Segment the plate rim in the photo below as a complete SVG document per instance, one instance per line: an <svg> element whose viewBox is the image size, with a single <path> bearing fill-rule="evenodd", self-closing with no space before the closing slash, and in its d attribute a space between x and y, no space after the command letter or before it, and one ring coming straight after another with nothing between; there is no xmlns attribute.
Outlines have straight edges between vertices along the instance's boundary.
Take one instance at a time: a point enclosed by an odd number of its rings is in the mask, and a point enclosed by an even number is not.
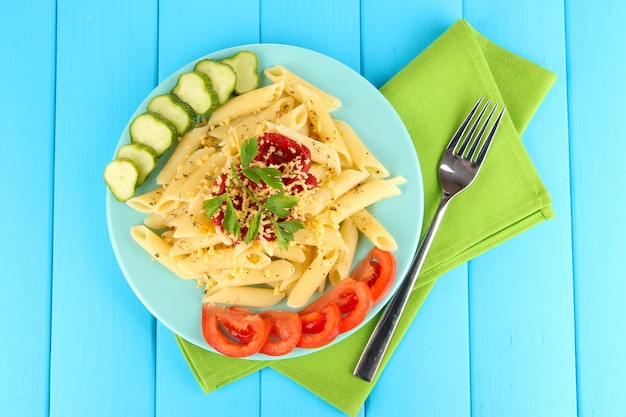
<svg viewBox="0 0 626 417"><path fill-rule="evenodd" d="M362 75L347 65L336 59L317 51L298 46L278 43L249 43L225 48L208 53L189 62L170 74L157 84L141 102L129 118L115 147L114 156L116 151L128 138L128 131L130 124L135 117L145 111L148 103L154 96L164 93L163 89L182 73L191 69L200 60L209 58L214 59L219 56L226 57L243 50L253 50L259 55L258 49L265 51L281 49L285 51L296 51L300 54L317 57L322 60L328 60L349 73L352 77L356 77L376 95L383 99L382 104L387 107L386 111L396 119L394 124L401 129L403 134L412 146L410 135L400 117L391 104L377 88ZM161 315L155 308L144 292L140 290L134 279L130 277L123 255L120 251L119 244L114 238L115 233L112 215L112 204L125 204L115 200L107 187L105 201L107 229L116 260L126 281L142 304L158 321L175 334L186 341L206 350L223 356L201 339L202 344L173 328L172 323ZM306 356L330 347L349 337L374 318L398 288L398 282L402 277L398 274L394 287L361 324L354 329L338 336L335 340L327 345L314 349L295 348L290 354L278 357L257 354L241 359L271 361ZM412 210L417 222L417 236L412 241L410 252L415 254L419 241L419 236L423 226L424 204L423 181L418 153L413 152L415 165L413 175L419 186L411 191L416 194L418 204ZM264 68L260 67L264 55L260 54L259 59L259 76L262 84ZM352 265L359 260L355 258ZM361 236L360 241L367 239ZM183 280L173 275L177 280ZM129 234L127 239L132 239ZM407 268L410 259L406 263ZM282 64L278 62L273 65ZM161 168L160 164L157 169Z"/></svg>

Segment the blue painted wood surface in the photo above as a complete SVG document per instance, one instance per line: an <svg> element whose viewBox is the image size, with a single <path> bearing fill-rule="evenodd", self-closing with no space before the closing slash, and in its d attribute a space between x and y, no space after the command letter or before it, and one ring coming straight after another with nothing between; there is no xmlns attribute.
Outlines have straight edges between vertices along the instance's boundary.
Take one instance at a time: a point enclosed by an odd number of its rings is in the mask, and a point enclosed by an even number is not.
<svg viewBox="0 0 626 417"><path fill-rule="evenodd" d="M623 46L626 3L617 0L496 2L481 0L449 0L434 2L353 0L313 2L304 7L282 0L185 1L163 0L138 1L6 0L0 12L0 123L5 151L0 153L1 213L6 227L2 242L3 289L0 293L0 417L33 416L294 416L342 416L341 412L272 369L260 371L208 395L202 393L182 357L171 332L154 319L133 294L118 268L107 236L101 171L112 155L119 135L137 105L167 75L199 56L225 47L257 42L294 44L322 52L360 72L378 88L461 16L492 41L555 72L560 77L521 138L553 198L557 217L515 238L441 277L359 415L371 417L394 415L455 416L626 416L626 279L622 263L626 247L626 235L622 220L626 199L623 192L626 119L626 51Z"/></svg>

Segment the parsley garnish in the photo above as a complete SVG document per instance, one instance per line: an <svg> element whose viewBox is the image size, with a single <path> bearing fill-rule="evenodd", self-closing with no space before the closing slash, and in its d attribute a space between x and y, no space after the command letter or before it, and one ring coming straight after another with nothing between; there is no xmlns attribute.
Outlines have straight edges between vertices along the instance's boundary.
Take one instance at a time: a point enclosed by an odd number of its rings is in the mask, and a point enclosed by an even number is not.
<svg viewBox="0 0 626 417"><path fill-rule="evenodd" d="M259 235L263 216L271 221L278 245L281 250L286 250L289 244L294 238L294 233L304 228L303 222L295 220L282 220L291 214L290 209L296 206L299 198L285 193L284 185L281 179L281 173L278 169L270 167L254 167L250 166L260 150L256 136L243 142L240 157L241 164L239 169L232 163L230 168L233 181L223 193L205 201L203 206L207 219L212 218L217 211L226 203L226 207L224 211L223 226L225 232L233 234L237 239L241 239L242 226L247 226L247 230L243 239L244 243L249 243ZM259 209L248 225L240 225L236 209L230 196L230 191L235 183L255 202ZM280 192L270 196L265 202L260 201L258 197L244 183L241 178L241 174L258 185L265 185Z"/></svg>

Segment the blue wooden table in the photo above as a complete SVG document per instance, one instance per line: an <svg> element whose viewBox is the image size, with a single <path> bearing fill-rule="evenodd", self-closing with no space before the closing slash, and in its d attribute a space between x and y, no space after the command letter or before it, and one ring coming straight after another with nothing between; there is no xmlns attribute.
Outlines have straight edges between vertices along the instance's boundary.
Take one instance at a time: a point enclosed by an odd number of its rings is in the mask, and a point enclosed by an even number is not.
<svg viewBox="0 0 626 417"><path fill-rule="evenodd" d="M147 94L169 74L198 57L229 46L252 43L285 43L316 50L343 62L379 87L462 16L476 29L496 43L556 73L560 77L521 138L552 196L557 216L448 273L440 279L361 411L362 416L626 416L626 276L623 265L626 248L624 187L626 144L626 69L625 29L626 5L622 0L577 1L533 0L510 2L479 0L412 1L323 0L300 6L281 0L184 1L4 0L0 9L0 128L4 151L0 153L2 239L0 309L0 417L41 416L340 416L341 412L297 384L268 368L206 395L199 389L170 331L153 318L130 289L118 267L108 238L102 173L131 114Z"/></svg>

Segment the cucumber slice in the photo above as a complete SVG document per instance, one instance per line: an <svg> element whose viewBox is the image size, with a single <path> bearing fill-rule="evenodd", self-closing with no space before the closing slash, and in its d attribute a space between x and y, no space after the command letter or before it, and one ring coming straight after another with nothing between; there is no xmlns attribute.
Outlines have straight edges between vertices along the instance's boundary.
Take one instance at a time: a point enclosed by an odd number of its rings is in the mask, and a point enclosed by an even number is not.
<svg viewBox="0 0 626 417"><path fill-rule="evenodd" d="M236 94L241 94L256 89L259 84L258 63L258 59L256 54L250 51L241 51L231 57L223 59L220 61L232 67L237 76L237 82L234 90Z"/></svg>
<svg viewBox="0 0 626 417"><path fill-rule="evenodd" d="M148 104L147 109L150 112L156 113L171 121L176 127L178 135L181 136L193 128L195 125L197 117L195 111L186 103L181 100L173 94L163 94L153 98Z"/></svg>
<svg viewBox="0 0 626 417"><path fill-rule="evenodd" d="M138 170L137 187L142 185L156 166L158 161L158 158L155 150L151 147L142 143L132 143L121 146L116 154L116 158L121 158L128 159L135 163L137 170Z"/></svg>
<svg viewBox="0 0 626 417"><path fill-rule="evenodd" d="M200 115L210 113L218 104L217 94L215 92L211 80L206 74L194 71L190 71L180 75L176 84L171 91L174 94L180 99L190 105L195 112Z"/></svg>
<svg viewBox="0 0 626 417"><path fill-rule="evenodd" d="M206 74L211 79L214 89L217 95L219 104L225 103L230 97L235 88L237 76L231 66L221 62L209 59L204 59L195 64L194 71Z"/></svg>
<svg viewBox="0 0 626 417"><path fill-rule="evenodd" d="M129 130L131 142L136 143L142 143L153 148L157 155L160 156L171 147L177 137L177 130L173 123L156 113L147 112L136 117L131 123Z"/></svg>
<svg viewBox="0 0 626 417"><path fill-rule="evenodd" d="M129 159L123 158L117 158L108 163L104 170L104 180L114 197L118 200L122 202L126 201L134 195L139 174L137 167L134 162Z"/></svg>

